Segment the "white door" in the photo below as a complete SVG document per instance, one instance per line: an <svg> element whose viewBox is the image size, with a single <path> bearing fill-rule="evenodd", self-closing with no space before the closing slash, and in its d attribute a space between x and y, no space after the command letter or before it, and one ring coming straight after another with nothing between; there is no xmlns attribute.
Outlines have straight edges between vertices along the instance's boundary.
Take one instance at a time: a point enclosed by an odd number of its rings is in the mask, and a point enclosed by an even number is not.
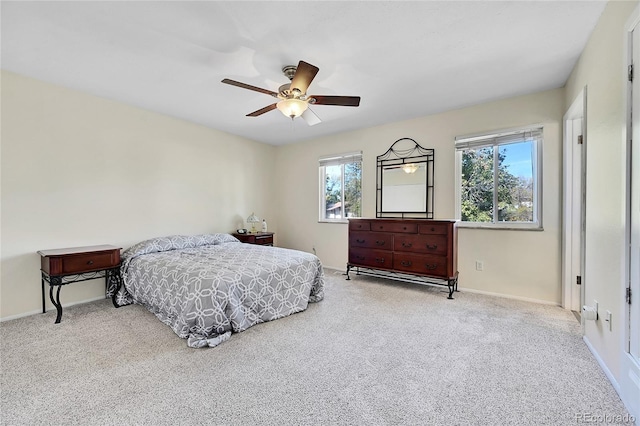
<svg viewBox="0 0 640 426"><path fill-rule="evenodd" d="M584 228L584 152L583 135L584 99L586 92L586 87L576 98L564 116L564 178L563 186L564 190L563 245L563 308L577 312L581 312L583 290Z"/></svg>
<svg viewBox="0 0 640 426"><path fill-rule="evenodd" d="M630 301L627 293L624 311L625 319L623 333L626 344L621 359L620 394L631 413L636 416L640 416L640 78L640 74L636 69L635 76L630 84L631 92L631 98L629 115L630 119L630 136L627 147L628 156L627 171L628 178L627 189L629 210L627 223L629 248L627 260L629 281L625 283L627 290L631 292ZM635 22L630 40L632 54L630 60L631 64L637 64L640 70L640 26L638 26L640 14L635 13Z"/></svg>
<svg viewBox="0 0 640 426"><path fill-rule="evenodd" d="M577 312L581 312L581 307L583 303L582 293L583 259L584 252L583 247L583 233L584 229L583 216L584 195L583 190L583 174L582 159L583 145L582 118L577 118L572 120L573 130L573 177L572 208L571 212L572 216L572 272L571 279L572 296L571 310Z"/></svg>

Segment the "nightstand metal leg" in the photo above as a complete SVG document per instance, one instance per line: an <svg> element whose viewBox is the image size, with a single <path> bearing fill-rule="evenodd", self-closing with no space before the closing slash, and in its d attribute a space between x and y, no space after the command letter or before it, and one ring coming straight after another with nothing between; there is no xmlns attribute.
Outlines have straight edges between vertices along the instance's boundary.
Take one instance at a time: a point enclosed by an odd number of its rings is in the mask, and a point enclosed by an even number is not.
<svg viewBox="0 0 640 426"><path fill-rule="evenodd" d="M57 289L55 301L53 295L54 284L50 284L50 297L51 301L56 308L57 312L57 315L55 323L57 324L60 323L62 315L62 306L60 302L60 292L62 285L58 284Z"/></svg>
<svg viewBox="0 0 640 426"><path fill-rule="evenodd" d="M46 313L45 300L45 282L43 274L41 277L41 284L42 302L42 312L43 314Z"/></svg>
<svg viewBox="0 0 640 426"><path fill-rule="evenodd" d="M109 271L109 290L113 289L112 292L112 302L115 308L119 308L120 306L117 301L117 296L119 292L122 285L122 279L120 273L119 268L114 270Z"/></svg>

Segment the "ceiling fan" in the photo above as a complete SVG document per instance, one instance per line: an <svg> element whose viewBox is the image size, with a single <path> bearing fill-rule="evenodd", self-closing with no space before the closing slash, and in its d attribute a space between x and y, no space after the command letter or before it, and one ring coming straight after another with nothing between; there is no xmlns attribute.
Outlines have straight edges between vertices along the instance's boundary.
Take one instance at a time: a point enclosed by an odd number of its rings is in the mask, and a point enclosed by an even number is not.
<svg viewBox="0 0 640 426"><path fill-rule="evenodd" d="M286 116L292 119L301 116L310 126L321 122L318 116L307 107L311 104L316 105L329 105L358 107L360 102L360 97L352 96L339 96L307 95L307 89L320 69L304 61L299 61L298 65L288 65L283 67L283 72L290 82L281 86L276 92L225 78L222 83L228 84L266 94L278 99L279 101L246 115L250 117L256 117L277 108Z"/></svg>

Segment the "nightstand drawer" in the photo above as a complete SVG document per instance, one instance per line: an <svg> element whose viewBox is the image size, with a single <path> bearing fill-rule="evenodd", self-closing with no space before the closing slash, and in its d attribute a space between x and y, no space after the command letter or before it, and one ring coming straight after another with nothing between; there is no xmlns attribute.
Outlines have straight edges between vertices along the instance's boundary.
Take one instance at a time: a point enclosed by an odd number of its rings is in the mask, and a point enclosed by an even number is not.
<svg viewBox="0 0 640 426"><path fill-rule="evenodd" d="M241 242L250 244L259 245L273 246L274 242L274 232L259 232L257 233L253 233L241 234L233 233L232 235L237 238Z"/></svg>
<svg viewBox="0 0 640 426"><path fill-rule="evenodd" d="M41 270L50 275L62 275L87 272L116 267L120 264L120 248L115 250L95 252L77 253L62 255L53 255L41 258Z"/></svg>
<svg viewBox="0 0 640 426"><path fill-rule="evenodd" d="M255 244L262 245L273 245L273 235L267 235L265 236L256 236L255 239Z"/></svg>
<svg viewBox="0 0 640 426"><path fill-rule="evenodd" d="M61 258L61 273L65 274L79 272L84 272L92 270L98 270L106 268L119 266L119 254L117 257L115 252L103 252L101 253L90 253L68 256Z"/></svg>

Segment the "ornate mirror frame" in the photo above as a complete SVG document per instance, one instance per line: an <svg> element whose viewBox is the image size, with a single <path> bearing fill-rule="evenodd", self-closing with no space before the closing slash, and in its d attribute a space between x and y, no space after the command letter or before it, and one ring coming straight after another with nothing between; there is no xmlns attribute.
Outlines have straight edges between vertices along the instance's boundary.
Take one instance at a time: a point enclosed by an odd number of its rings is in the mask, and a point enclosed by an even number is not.
<svg viewBox="0 0 640 426"><path fill-rule="evenodd" d="M377 156L376 212L376 218L420 218L433 219L434 215L434 149L428 149L424 148L411 138L402 138L395 141L384 154ZM385 174L387 181L391 181L391 172L398 173L401 169L408 175L419 172L412 180L419 179L418 185L414 182L395 185L385 184ZM394 200L402 201L404 205L391 206L388 204ZM424 176L424 195L422 185L422 176ZM406 207L410 205L415 207Z"/></svg>

